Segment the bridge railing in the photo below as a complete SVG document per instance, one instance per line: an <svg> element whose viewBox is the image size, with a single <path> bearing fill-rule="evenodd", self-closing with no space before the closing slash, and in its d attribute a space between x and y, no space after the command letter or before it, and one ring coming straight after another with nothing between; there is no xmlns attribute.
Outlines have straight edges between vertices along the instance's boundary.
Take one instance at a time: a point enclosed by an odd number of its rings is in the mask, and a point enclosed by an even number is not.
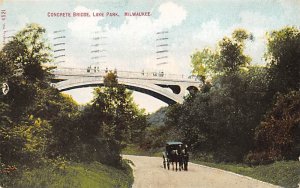
<svg viewBox="0 0 300 188"><path fill-rule="evenodd" d="M68 86L75 86L81 83L86 83L84 84L90 83L94 83L98 82L99 78L99 76L93 76L87 77L83 76L80 76L76 77L76 79L69 79L67 80ZM64 85L66 83L60 82L56 83L51 84L55 87L60 87Z"/></svg>
<svg viewBox="0 0 300 188"><path fill-rule="evenodd" d="M164 79L177 80L181 80L198 81L196 77L192 76L188 76L183 74L172 74L166 73L162 71L139 71L141 72L135 71L130 71L116 70L118 69L112 70L107 70L109 69L104 70L93 68L87 69L89 68L77 68L59 67L61 68L54 69L52 73L55 75L60 76L80 76L85 77L100 76L104 76L110 71L116 71L118 76L118 77L129 78L140 78L155 79L159 79L166 80Z"/></svg>

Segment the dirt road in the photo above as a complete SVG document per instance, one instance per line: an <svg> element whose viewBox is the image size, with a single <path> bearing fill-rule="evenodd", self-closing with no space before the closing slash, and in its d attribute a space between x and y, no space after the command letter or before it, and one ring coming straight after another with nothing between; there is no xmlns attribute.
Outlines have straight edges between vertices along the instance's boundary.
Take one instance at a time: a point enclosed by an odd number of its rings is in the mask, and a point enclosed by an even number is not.
<svg viewBox="0 0 300 188"><path fill-rule="evenodd" d="M189 171L177 171L167 170L163 168L162 163L162 158L154 157L136 156L128 155L124 155L123 157L130 160L134 163L133 170L135 180L134 181L133 188L271 188L278 187L273 185L269 184L250 178L225 171L191 163L189 163Z"/></svg>

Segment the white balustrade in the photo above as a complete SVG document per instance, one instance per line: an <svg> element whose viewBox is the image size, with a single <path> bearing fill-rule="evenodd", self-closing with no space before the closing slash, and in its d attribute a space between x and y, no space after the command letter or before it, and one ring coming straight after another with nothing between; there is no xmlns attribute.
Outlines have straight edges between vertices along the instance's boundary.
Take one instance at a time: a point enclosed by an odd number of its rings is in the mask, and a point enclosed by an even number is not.
<svg viewBox="0 0 300 188"><path fill-rule="evenodd" d="M138 72L136 71L132 71L106 70L101 70L97 68L74 68L64 67L60 67L52 71L53 74L57 76L68 76L89 77L93 77L104 76L110 71L116 71L118 77L126 78L145 79L164 80L168 80L193 81L199 81L195 78L196 77L177 74L173 74L165 73L161 71L155 72L148 72L142 71Z"/></svg>

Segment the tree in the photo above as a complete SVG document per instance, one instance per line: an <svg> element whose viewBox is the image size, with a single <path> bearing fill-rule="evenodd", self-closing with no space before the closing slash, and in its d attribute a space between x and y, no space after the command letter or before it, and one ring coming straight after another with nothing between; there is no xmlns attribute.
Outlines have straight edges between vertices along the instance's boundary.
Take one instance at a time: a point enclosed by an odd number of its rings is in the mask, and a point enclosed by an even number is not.
<svg viewBox="0 0 300 188"><path fill-rule="evenodd" d="M265 118L257 128L255 133L256 143L256 149L247 159L253 162L267 162L276 160L287 159L292 159L294 160L298 158L300 150L300 91L292 91L287 94L278 96L276 102L270 112L268 112Z"/></svg>
<svg viewBox="0 0 300 188"><path fill-rule="evenodd" d="M208 48L206 48L201 51L198 51L193 54L192 53L191 60L192 66L193 68L192 73L200 78L200 80L204 83L208 82L207 81L212 79L217 72L216 73L217 67L215 66L217 66L216 62L218 57L218 54L217 54Z"/></svg>
<svg viewBox="0 0 300 188"><path fill-rule="evenodd" d="M245 40L250 39L252 42L254 39L253 35L245 30L240 28L241 29L238 29L234 30L232 34L232 38L238 42L243 43L244 43Z"/></svg>
<svg viewBox="0 0 300 188"><path fill-rule="evenodd" d="M11 163L18 162L22 164L35 163L40 162L42 158L55 157L68 153L71 146L77 142L76 135L77 131L74 120L78 115L77 104L69 97L60 94L58 90L50 86L50 80L52 77L50 70L53 69L47 65L52 61L51 56L50 49L44 36L45 30L40 26L36 24L29 24L22 30L17 33L3 48L0 52L0 69L4 71L0 75L1 78L9 83L11 91L8 94L0 99L0 111L7 111L3 116L1 123L6 119L6 123L1 125L1 133L0 137L1 147L1 155L2 161ZM65 143L65 148L62 147Z"/></svg>
<svg viewBox="0 0 300 188"><path fill-rule="evenodd" d="M286 93L292 90L300 90L300 30L294 27L286 27L278 31L271 32L268 36L268 40L266 56L266 60L269 66L269 72L268 70L269 76L271 81L269 89L270 89L271 95L273 95L277 92Z"/></svg>
<svg viewBox="0 0 300 188"><path fill-rule="evenodd" d="M249 38L250 38L251 35L247 33L248 32L242 29L238 29L233 32L232 36L234 36L231 38L225 37L220 41L218 45L220 54L219 57L219 62L222 71L230 73L230 72L234 72L240 70L240 68L245 67L251 62L251 58L249 56L245 55L244 54L244 50L245 46L244 41Z"/></svg>
<svg viewBox="0 0 300 188"><path fill-rule="evenodd" d="M214 53L206 49L193 55L192 64L195 72L203 77L214 74L211 85L205 84L203 89L192 98L187 98L183 104L171 109L167 115L167 123L176 125L183 136L185 142L191 145L191 149L195 152L209 153L217 161L242 161L244 157L254 146L254 131L263 117L268 103L265 102L267 90L266 89L268 82L266 78L266 68L260 67L249 66L251 58L244 54L245 40L252 37L245 30L239 29L233 32L232 38L224 37L219 43ZM201 67L209 67L209 69L201 69Z"/></svg>
<svg viewBox="0 0 300 188"><path fill-rule="evenodd" d="M125 137L125 136L129 119L131 116L129 113L129 108L127 107L132 107L130 103L132 103L131 93L127 91L124 86L118 84L117 77L116 73L109 72L104 80L104 87L96 88L94 92L95 93L95 97L93 101L93 105L92 106L100 112L106 123L109 127L107 132L104 128L103 133L106 136L113 136L112 139L121 142Z"/></svg>
<svg viewBox="0 0 300 188"><path fill-rule="evenodd" d="M99 160L102 162L114 165L118 165L120 162L120 152L124 144L138 139L135 137L142 137L147 124L143 112L138 110L137 106L133 102L132 93L126 90L126 88L122 85L118 84L117 74L113 72L109 72L104 79L104 87L95 88L94 93L94 98L91 105L85 109L82 119L84 126L82 132L82 137L85 143L87 143L89 148L90 153L94 153L94 159Z"/></svg>
<svg viewBox="0 0 300 188"><path fill-rule="evenodd" d="M58 93L58 90L51 90L51 92L44 90L48 97L47 97L46 101L41 101L40 104L46 104L46 108L38 104L35 113L38 117L42 117L43 119L47 119L51 124L51 131L52 137L48 144L47 151L47 156L53 158L63 156L69 159L77 160L79 158L77 154L80 143L80 138L79 140L81 125L79 120L80 114L78 108L78 104L73 100L71 96L64 94Z"/></svg>
<svg viewBox="0 0 300 188"><path fill-rule="evenodd" d="M193 69L192 72L194 75L198 76L203 83L210 82L217 77L221 75L226 74L233 72L239 71L240 69L245 67L249 65L251 58L244 54L245 42L246 38L247 39L253 40L253 36L243 29L236 29L232 34L232 38L225 37L219 42L216 50L212 50L208 48L204 48L203 50L193 53L191 57L191 65Z"/></svg>
<svg viewBox="0 0 300 188"><path fill-rule="evenodd" d="M1 127L1 157L3 161L10 162L19 161L26 162L31 162L36 160L32 157L36 154L45 155L40 148L45 148L45 142L42 140L38 140L40 136L50 133L49 122L38 117L34 113L40 101L46 98L42 90L50 87L48 82L51 75L48 68L43 65L50 62L50 53L43 35L45 33L45 29L36 24L28 24L26 28L18 32L0 51L0 70L1 68L0 77L2 82L4 80L9 83L10 91L6 96L0 98L0 104L1 111L7 111L3 117L7 120ZM44 106L44 104L40 104L40 106ZM44 130L46 132L38 132ZM30 152L34 150L38 152ZM42 127L48 127L45 129ZM36 130L32 132L31 130Z"/></svg>
<svg viewBox="0 0 300 188"><path fill-rule="evenodd" d="M270 110L266 115L264 119L256 130L255 134L256 142L256 146L254 151L250 152L247 158L248 162L255 163L264 163L284 159L295 159L299 154L299 129L299 99L300 77L300 30L294 27L285 27L283 29L269 33L268 38L267 51L265 55L268 66L268 99L274 99L274 101L269 100Z"/></svg>
<svg viewBox="0 0 300 188"><path fill-rule="evenodd" d="M51 77L50 68L45 65L51 61L51 56L49 48L44 37L45 29L36 24L29 24L22 30L15 35L3 48L0 53L1 68L3 76L8 82L10 86L10 90L9 95L2 100L10 105L13 110L12 113L13 120L20 120L24 114L28 114L32 106L34 109L35 102L39 100L42 96L39 94L40 89L44 89L50 87L49 80Z"/></svg>

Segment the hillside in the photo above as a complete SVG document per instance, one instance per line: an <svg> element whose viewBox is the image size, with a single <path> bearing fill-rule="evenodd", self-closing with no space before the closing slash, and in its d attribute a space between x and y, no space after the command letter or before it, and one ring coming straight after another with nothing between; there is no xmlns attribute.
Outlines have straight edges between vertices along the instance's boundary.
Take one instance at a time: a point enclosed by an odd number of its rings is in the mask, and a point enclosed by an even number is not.
<svg viewBox="0 0 300 188"><path fill-rule="evenodd" d="M164 121L165 115L167 111L168 107L163 107L161 108L155 112L149 115L147 119L148 123L152 126L164 126Z"/></svg>

